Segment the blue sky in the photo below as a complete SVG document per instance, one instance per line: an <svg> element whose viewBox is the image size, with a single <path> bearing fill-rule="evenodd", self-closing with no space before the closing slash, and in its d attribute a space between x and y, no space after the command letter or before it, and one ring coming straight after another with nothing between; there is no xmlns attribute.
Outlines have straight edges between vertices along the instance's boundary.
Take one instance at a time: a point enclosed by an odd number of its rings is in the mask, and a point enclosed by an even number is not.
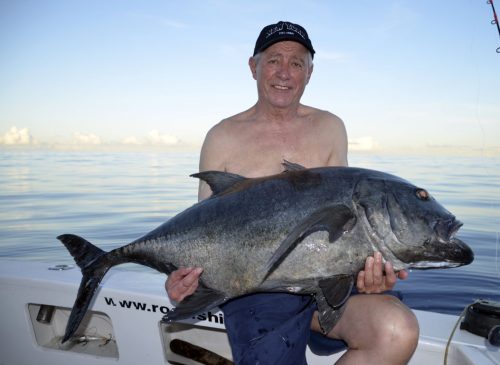
<svg viewBox="0 0 500 365"><path fill-rule="evenodd" d="M314 73L303 98L303 103L333 112L343 119L348 131L351 149L380 150L422 149L428 152L456 151L500 154L500 54L495 52L500 43L496 27L489 23L493 17L491 8L484 0L356 1L228 1L28 0L0 0L0 144L121 146L198 147L208 129L220 120L250 107L256 100L256 88L247 65L257 36L263 26L281 20L299 23L307 29L316 50Z"/></svg>

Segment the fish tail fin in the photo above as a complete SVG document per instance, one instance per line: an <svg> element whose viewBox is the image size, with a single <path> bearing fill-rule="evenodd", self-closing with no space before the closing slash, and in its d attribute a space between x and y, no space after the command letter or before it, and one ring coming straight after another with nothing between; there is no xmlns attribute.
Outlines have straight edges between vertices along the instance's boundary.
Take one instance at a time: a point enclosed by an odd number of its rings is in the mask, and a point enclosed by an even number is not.
<svg viewBox="0 0 500 365"><path fill-rule="evenodd" d="M87 310L102 279L108 270L114 264L107 258L107 252L100 249L84 239L78 236L70 234L65 234L57 237L65 246L73 257L76 263L80 268L83 275L75 302L73 306L62 342L63 343L73 336L80 324Z"/></svg>

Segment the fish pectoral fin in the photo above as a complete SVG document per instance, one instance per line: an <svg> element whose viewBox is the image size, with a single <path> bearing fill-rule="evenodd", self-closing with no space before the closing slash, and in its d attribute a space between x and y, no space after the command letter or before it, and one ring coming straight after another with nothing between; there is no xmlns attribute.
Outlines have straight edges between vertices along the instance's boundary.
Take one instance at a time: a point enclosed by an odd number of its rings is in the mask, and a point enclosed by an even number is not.
<svg viewBox="0 0 500 365"><path fill-rule="evenodd" d="M227 299L223 293L209 288L200 282L200 283L196 291L191 295L182 300L173 310L168 312L163 318L162 321L169 322L176 320L184 319L208 310L221 304Z"/></svg>
<svg viewBox="0 0 500 365"><path fill-rule="evenodd" d="M346 232L350 230L356 223L356 218L351 209L345 205L340 204L322 208L316 211L307 217L294 228L283 241L273 255L268 261L265 268L266 273L265 278L267 278L274 270L295 247L301 241L306 237L311 234L318 231L327 231L329 234L329 241L333 243Z"/></svg>
<svg viewBox="0 0 500 365"><path fill-rule="evenodd" d="M228 189L232 187L236 184L243 181L248 179L238 174L229 173L221 171L204 171L190 175L191 177L195 177L200 179L206 182L210 187L214 195L221 193Z"/></svg>
<svg viewBox="0 0 500 365"><path fill-rule="evenodd" d="M345 308L345 303L350 295L354 284L354 278L350 275L340 275L331 278L325 279L319 281L319 288L315 294L315 298L318 306L318 318L321 329L324 334L326 334L330 332L339 320Z"/></svg>

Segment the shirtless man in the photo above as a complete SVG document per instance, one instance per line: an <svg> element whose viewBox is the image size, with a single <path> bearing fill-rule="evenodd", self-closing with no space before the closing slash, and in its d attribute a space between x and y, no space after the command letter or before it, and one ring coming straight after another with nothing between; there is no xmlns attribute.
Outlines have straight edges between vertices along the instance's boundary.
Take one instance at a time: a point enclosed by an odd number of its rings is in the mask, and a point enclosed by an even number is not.
<svg viewBox="0 0 500 365"><path fill-rule="evenodd" d="M249 60L250 70L257 83L258 101L250 109L222 121L209 131L203 145L200 158L200 171L213 170L225 171L249 177L265 176L283 172L282 161L287 160L308 167L331 166L347 166L347 136L343 121L331 113L300 104L300 99L312 74L314 50L305 30L300 26L286 21L264 27L256 43L254 54ZM347 344L347 350L337 364L403 364L408 362L416 347L418 339L418 324L412 312L394 296L377 294L393 288L398 276L403 279L407 276L406 272L395 273L390 262L383 263L379 252L366 260L365 270L357 276L357 292L373 295L355 294L346 301L344 314L326 337L342 340ZM239 364L305 364L305 347L311 330L320 331L315 304L306 296L276 293L260 293L236 299L222 306L235 362ZM179 302L196 290L203 268L181 268L170 275L165 286L171 299ZM199 200L211 196L210 187L201 180L199 188Z"/></svg>

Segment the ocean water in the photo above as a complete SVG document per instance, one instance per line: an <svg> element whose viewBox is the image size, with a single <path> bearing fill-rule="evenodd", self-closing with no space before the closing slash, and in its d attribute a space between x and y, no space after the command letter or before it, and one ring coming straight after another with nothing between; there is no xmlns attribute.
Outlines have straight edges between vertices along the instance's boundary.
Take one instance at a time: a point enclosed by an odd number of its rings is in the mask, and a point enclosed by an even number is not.
<svg viewBox="0 0 500 365"><path fill-rule="evenodd" d="M198 181L188 175L197 171L198 153L136 152L72 152L0 150L0 258L23 261L40 261L50 263L74 263L68 253L55 237L62 233L74 233L82 236L105 250L120 246L144 234L196 202ZM409 279L398 282L396 288L402 292L405 302L412 308L455 314L460 313L465 306L480 298L500 301L500 158L477 157L401 156L350 154L350 165L381 170L401 176L426 189L464 224L457 236L473 247L476 260L469 266L445 270L411 271ZM129 265L126 270L143 270L139 266Z"/></svg>

